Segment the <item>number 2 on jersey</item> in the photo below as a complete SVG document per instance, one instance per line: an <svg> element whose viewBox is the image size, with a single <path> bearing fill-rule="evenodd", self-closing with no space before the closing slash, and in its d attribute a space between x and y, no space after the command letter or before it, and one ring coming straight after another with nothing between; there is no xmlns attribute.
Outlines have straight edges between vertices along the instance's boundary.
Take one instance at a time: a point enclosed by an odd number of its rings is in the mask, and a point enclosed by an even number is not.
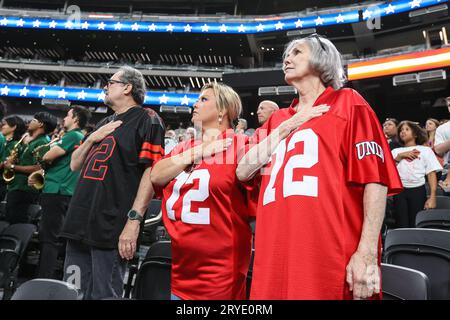
<svg viewBox="0 0 450 320"><path fill-rule="evenodd" d="M192 212L191 207L192 201L201 202L205 201L209 196L209 187L210 175L207 169L199 169L201 170L196 170L189 174L183 171L176 178L172 193L166 203L166 208L169 219L176 220L175 215L174 205L180 197L180 190L183 185L192 184L195 179L199 179L199 189L189 189L184 195L182 202L181 221L190 224L210 224L210 208L198 208L198 212Z"/></svg>
<svg viewBox="0 0 450 320"><path fill-rule="evenodd" d="M300 142L304 142L304 150L303 154L293 155L288 159L284 168L283 190L283 198L294 195L316 197L318 194L318 178L313 176L304 176L302 181L294 181L293 178L294 169L301 168L312 168L318 161L318 137L312 129L305 129L294 133L289 141L288 146L285 139L281 141L274 153L275 158L269 182L264 193L263 200L263 206L274 201L275 201L275 183L279 172L285 160L286 153L294 149L296 144Z"/></svg>

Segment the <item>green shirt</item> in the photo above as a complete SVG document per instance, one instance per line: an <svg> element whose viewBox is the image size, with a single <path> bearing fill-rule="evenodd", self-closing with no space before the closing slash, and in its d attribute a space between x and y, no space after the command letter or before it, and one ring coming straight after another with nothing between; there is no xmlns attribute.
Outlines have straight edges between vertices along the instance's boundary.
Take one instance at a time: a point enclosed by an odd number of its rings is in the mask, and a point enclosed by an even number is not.
<svg viewBox="0 0 450 320"><path fill-rule="evenodd" d="M1 132L0 135L0 158L4 156L6 143L6 140L3 134Z"/></svg>
<svg viewBox="0 0 450 320"><path fill-rule="evenodd" d="M33 155L33 151L38 147L42 145L46 144L50 141L48 135L42 135L31 141L28 145L21 144L21 149L19 153L19 159L16 165L23 166L29 166L36 165L37 161ZM16 171L15 177L8 185L8 191L14 191L18 190L30 192L39 192L36 190L28 186L28 174L22 173Z"/></svg>
<svg viewBox="0 0 450 320"><path fill-rule="evenodd" d="M10 140L5 140L4 144L3 145L3 152L4 153L0 154L0 161L2 162L6 161L6 158L8 158L11 152L11 151L18 141L16 140L12 140L12 139Z"/></svg>
<svg viewBox="0 0 450 320"><path fill-rule="evenodd" d="M56 194L72 196L79 177L79 171L74 172L70 168L70 164L72 152L79 146L84 137L84 136L80 129L73 129L65 134L57 143L51 146L58 146L67 152L64 155L55 159L53 163L47 166L45 173L45 182L43 192L46 193Z"/></svg>

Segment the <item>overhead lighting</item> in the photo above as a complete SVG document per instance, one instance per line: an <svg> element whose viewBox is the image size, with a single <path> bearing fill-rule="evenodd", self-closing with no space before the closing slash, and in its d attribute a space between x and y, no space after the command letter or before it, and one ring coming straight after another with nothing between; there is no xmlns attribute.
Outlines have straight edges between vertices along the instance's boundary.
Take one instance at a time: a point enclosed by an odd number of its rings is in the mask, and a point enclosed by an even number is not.
<svg viewBox="0 0 450 320"><path fill-rule="evenodd" d="M101 18L110 19L114 18L114 15L106 14L89 14L88 17L91 18Z"/></svg>
<svg viewBox="0 0 450 320"><path fill-rule="evenodd" d="M348 78L350 81L355 80L385 76L417 71L420 71L450 66L450 48L440 48L442 49L431 50L420 52L400 55L392 57L374 59L372 60L353 63L348 65Z"/></svg>

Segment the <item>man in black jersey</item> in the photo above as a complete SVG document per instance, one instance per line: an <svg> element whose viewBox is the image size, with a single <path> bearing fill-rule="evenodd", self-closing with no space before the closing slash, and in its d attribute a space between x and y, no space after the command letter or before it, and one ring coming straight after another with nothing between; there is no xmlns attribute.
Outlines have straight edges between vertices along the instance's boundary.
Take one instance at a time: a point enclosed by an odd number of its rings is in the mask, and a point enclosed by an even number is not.
<svg viewBox="0 0 450 320"><path fill-rule="evenodd" d="M122 296L126 260L132 259L135 252L140 224L149 203L154 193L150 180L151 166L164 155L164 140L165 130L162 121L154 111L141 108L145 95L145 82L141 73L130 67L123 67L108 80L104 88L105 94L105 102L115 113L101 121L90 135L86 137L80 147L71 156L71 170L80 170L80 177L69 207L61 236L67 239L65 267L65 280L76 284L80 287L85 299L98 299Z"/></svg>

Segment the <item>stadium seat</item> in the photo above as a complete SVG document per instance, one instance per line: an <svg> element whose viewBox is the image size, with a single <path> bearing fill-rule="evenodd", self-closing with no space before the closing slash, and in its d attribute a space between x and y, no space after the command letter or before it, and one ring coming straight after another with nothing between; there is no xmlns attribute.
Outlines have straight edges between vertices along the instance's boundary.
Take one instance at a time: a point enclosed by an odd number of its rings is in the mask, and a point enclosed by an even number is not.
<svg viewBox="0 0 450 320"><path fill-rule="evenodd" d="M0 220L4 220L6 215L6 201L1 201L0 204Z"/></svg>
<svg viewBox="0 0 450 320"><path fill-rule="evenodd" d="M30 204L28 208L28 212L27 214L29 218L29 222L36 225L39 223L41 216L42 212L42 208L40 205L36 204Z"/></svg>
<svg viewBox="0 0 450 320"><path fill-rule="evenodd" d="M136 277L135 285L133 289L133 298L141 300L170 300L171 288L171 246L170 241L161 241L153 244L148 251L146 257L141 265Z"/></svg>
<svg viewBox="0 0 450 320"><path fill-rule="evenodd" d="M9 299L14 290L19 263L25 251L33 233L36 229L36 226L29 224L13 224L4 229L0 237L0 288L4 289L3 299Z"/></svg>
<svg viewBox="0 0 450 320"><path fill-rule="evenodd" d="M145 259L145 260L157 258L171 259L172 258L171 251L171 242L169 241L158 241L151 245L147 252Z"/></svg>
<svg viewBox="0 0 450 320"><path fill-rule="evenodd" d="M433 229L414 229L407 228L392 230L388 232L385 243L384 262L417 270L426 274L430 281L430 299L450 299L450 231Z"/></svg>
<svg viewBox="0 0 450 320"><path fill-rule="evenodd" d="M417 213L416 220L416 227L421 228L428 228L437 229L450 230L450 209L433 209L429 210L424 210Z"/></svg>
<svg viewBox="0 0 450 320"><path fill-rule="evenodd" d="M5 221L0 221L0 234L2 233L4 229L6 229L9 225L9 223Z"/></svg>
<svg viewBox="0 0 450 320"><path fill-rule="evenodd" d="M383 300L427 300L430 295L430 285L428 277L422 272L413 269L389 264L381 263L382 282Z"/></svg>
<svg viewBox="0 0 450 320"><path fill-rule="evenodd" d="M50 279L34 279L24 283L16 290L11 299L12 300L80 300L81 296L79 293L77 288L71 284L62 281Z"/></svg>
<svg viewBox="0 0 450 320"><path fill-rule="evenodd" d="M437 196L436 199L436 209L450 209L450 197L448 196Z"/></svg>

